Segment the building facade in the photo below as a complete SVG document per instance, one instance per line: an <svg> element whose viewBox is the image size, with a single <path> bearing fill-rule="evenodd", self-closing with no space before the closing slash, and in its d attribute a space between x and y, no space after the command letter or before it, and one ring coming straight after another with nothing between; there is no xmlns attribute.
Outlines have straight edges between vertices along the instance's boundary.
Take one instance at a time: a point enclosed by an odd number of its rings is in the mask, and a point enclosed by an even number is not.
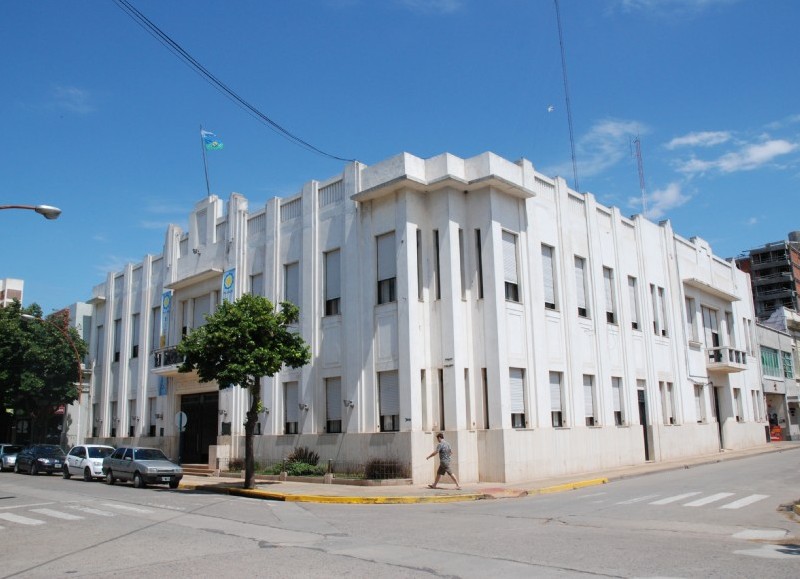
<svg viewBox="0 0 800 579"><path fill-rule="evenodd" d="M762 362L762 380L767 406L770 427L779 426L781 438L785 440L800 440L800 356L800 315L795 311L782 307L777 310L766 320L758 325L758 336Z"/></svg>
<svg viewBox="0 0 800 579"><path fill-rule="evenodd" d="M200 383L194 374L178 374L177 343L223 301L250 292L298 304L301 314L297 330L311 346L311 364L262 380L263 407L255 441L256 459L280 459L297 446L311 447L325 460L393 459L406 463L415 482L432 481L432 432L445 431L454 449L454 465L462 482L529 480L765 444L765 416L759 371L749 275L714 255L705 240L676 236L669 222L655 223L599 204L592 194L572 192L563 179L543 176L525 159L514 163L488 153L466 160L447 154L424 160L405 153L372 166L352 162L334 178L306 183L298 194L251 209L243 196L233 193L226 202L212 195L196 203L185 231L173 224L167 229L163 253L129 265L93 289L92 371L88 414L92 440L157 445L185 461L224 465L228 459L242 456L247 391Z"/></svg>
<svg viewBox="0 0 800 579"><path fill-rule="evenodd" d="M766 320L777 310L783 307L800 312L800 231L789 232L787 240L770 243L750 250L748 256L739 258L736 262L740 268L750 274L756 315L759 320Z"/></svg>

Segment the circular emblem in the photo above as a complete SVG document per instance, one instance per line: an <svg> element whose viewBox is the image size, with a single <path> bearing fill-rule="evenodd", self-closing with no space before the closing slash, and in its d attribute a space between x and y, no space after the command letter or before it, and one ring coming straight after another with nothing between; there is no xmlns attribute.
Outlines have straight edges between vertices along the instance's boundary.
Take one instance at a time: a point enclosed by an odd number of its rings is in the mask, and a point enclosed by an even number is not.
<svg viewBox="0 0 800 579"><path fill-rule="evenodd" d="M168 309L170 305L171 299L171 295L167 294L163 296L162 308L163 307L164 309Z"/></svg>
<svg viewBox="0 0 800 579"><path fill-rule="evenodd" d="M223 281L223 286L225 290L228 290L232 288L234 282L234 278L233 273L229 272L225 274Z"/></svg>

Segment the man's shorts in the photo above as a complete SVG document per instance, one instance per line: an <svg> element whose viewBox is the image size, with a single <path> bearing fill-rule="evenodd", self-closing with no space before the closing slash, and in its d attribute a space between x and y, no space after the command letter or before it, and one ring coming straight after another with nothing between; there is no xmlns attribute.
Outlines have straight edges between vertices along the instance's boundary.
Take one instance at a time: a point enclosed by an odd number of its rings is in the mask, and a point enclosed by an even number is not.
<svg viewBox="0 0 800 579"><path fill-rule="evenodd" d="M441 476L445 474L452 475L452 472L449 463L440 463L437 472L438 475Z"/></svg>

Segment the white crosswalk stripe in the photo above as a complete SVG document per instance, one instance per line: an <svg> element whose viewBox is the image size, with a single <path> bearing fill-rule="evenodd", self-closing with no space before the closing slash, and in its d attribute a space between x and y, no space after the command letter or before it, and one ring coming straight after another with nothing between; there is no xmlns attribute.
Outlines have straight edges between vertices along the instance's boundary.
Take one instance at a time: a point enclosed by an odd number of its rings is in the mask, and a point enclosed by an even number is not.
<svg viewBox="0 0 800 579"><path fill-rule="evenodd" d="M648 495L627 500L616 503L616 504L621 505L635 504L636 503L649 500L655 498L659 496L658 494L651 494L653 495Z"/></svg>
<svg viewBox="0 0 800 579"><path fill-rule="evenodd" d="M727 504L723 505L718 508L722 509L738 509L749 505L762 500L768 498L768 495L754 494L749 496Z"/></svg>
<svg viewBox="0 0 800 579"><path fill-rule="evenodd" d="M648 504L655 505L665 505L685 499L700 494L700 492L690 492L688 493L681 494L651 502Z"/></svg>
<svg viewBox="0 0 800 579"><path fill-rule="evenodd" d="M95 515L109 517L113 517L117 515L110 512L83 506L81 505L69 505L69 508L82 512Z"/></svg>
<svg viewBox="0 0 800 579"><path fill-rule="evenodd" d="M11 513L0 513L0 519L15 523L32 526L45 524L45 521L30 518L18 515Z"/></svg>
<svg viewBox="0 0 800 579"><path fill-rule="evenodd" d="M691 507L697 507L706 505L723 499L728 497L733 496L734 493L722 492L724 493L717 493L685 504L682 506Z"/></svg>
<svg viewBox="0 0 800 579"><path fill-rule="evenodd" d="M107 503L103 503L102 506L121 510L125 511L134 512L142 514L149 514L154 512L152 510L133 507L127 505Z"/></svg>
<svg viewBox="0 0 800 579"><path fill-rule="evenodd" d="M81 520L85 518L83 517L50 509L44 508L39 509L31 509L31 511L48 516L64 520Z"/></svg>

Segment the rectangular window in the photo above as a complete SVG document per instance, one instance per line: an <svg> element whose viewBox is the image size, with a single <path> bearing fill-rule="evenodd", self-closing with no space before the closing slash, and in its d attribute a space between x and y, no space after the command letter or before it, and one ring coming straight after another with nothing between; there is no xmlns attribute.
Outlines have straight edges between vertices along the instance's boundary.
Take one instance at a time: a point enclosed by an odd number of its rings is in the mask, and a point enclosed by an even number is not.
<svg viewBox="0 0 800 579"><path fill-rule="evenodd" d="M114 334L113 339L114 349L114 353L113 362L120 362L121 340L121 319L115 319L114 322Z"/></svg>
<svg viewBox="0 0 800 579"><path fill-rule="evenodd" d="M485 429L489 429L490 425L489 420L489 409L488 376L486 368L481 368L482 389L483 403L483 420L484 418L483 427Z"/></svg>
<svg viewBox="0 0 800 579"><path fill-rule="evenodd" d="M685 319L687 340L697 342L698 341L696 317L695 300L690 297L685 297Z"/></svg>
<svg viewBox="0 0 800 579"><path fill-rule="evenodd" d="M758 394L758 392L754 390L751 393L755 419L758 423L762 420Z"/></svg>
<svg viewBox="0 0 800 579"><path fill-rule="evenodd" d="M440 241L438 229L433 231L434 247L434 288L434 295L437 300L441 299L441 283L440 260Z"/></svg>
<svg viewBox="0 0 800 579"><path fill-rule="evenodd" d="M702 305L701 310L703 321L705 347L708 349L720 347L720 341L717 317L717 311Z"/></svg>
<svg viewBox="0 0 800 579"><path fill-rule="evenodd" d="M664 338L668 336L667 323L668 318L667 315L665 293L665 288L658 287L658 294L659 304L661 323L661 334Z"/></svg>
<svg viewBox="0 0 800 579"><path fill-rule="evenodd" d="M544 303L546 309L557 310L555 279L556 281L554 262L554 248L543 244L541 248L543 275Z"/></svg>
<svg viewBox="0 0 800 579"><path fill-rule="evenodd" d="M421 406L422 428L425 431L431 430L429 422L429 405L428 390L426 378L426 369L420 369L420 392Z"/></svg>
<svg viewBox="0 0 800 579"><path fill-rule="evenodd" d="M400 431L399 410L399 388L398 371L378 372L379 404L380 428L381 432Z"/></svg>
<svg viewBox="0 0 800 579"><path fill-rule="evenodd" d="M299 410L298 382L294 381L284 383L284 434L298 434Z"/></svg>
<svg viewBox="0 0 800 579"><path fill-rule="evenodd" d="M478 294L478 299L484 299L483 267L482 260L482 250L481 233L480 229L475 229L476 251L476 266L477 272Z"/></svg>
<svg viewBox="0 0 800 579"><path fill-rule="evenodd" d="M653 322L654 334L658 336L667 337L668 334L666 326L666 313L665 292L663 288L650 283L653 318Z"/></svg>
<svg viewBox="0 0 800 579"><path fill-rule="evenodd" d="M783 376L786 378L794 378L793 365L793 360L791 352L781 352L783 360Z"/></svg>
<svg viewBox="0 0 800 579"><path fill-rule="evenodd" d="M149 419L148 425L148 436L152 437L156 437L157 420L156 413L157 415L156 397L147 397L147 411Z"/></svg>
<svg viewBox="0 0 800 579"><path fill-rule="evenodd" d="M502 235L505 296L506 301L519 302L519 288L517 250L517 235L503 230Z"/></svg>
<svg viewBox="0 0 800 579"><path fill-rule="evenodd" d="M377 251L377 260L378 304L392 303L396 301L396 258L395 231L387 233L376 237Z"/></svg>
<svg viewBox="0 0 800 579"><path fill-rule="evenodd" d="M151 351L164 347L161 343L161 308L158 306L151 309L151 339L150 343Z"/></svg>
<svg viewBox="0 0 800 579"><path fill-rule="evenodd" d="M465 400L467 424L468 429L471 429L475 427L475 423L473 419L473 396L471 388L469 372L469 368L464 368L464 380Z"/></svg>
<svg viewBox="0 0 800 579"><path fill-rule="evenodd" d="M735 327L733 315L731 312L725 312L725 316L727 336L727 345L732 348L736 348L736 342Z"/></svg>
<svg viewBox="0 0 800 579"><path fill-rule="evenodd" d="M99 365L103 365L104 355L104 325L99 325L96 332L97 338L97 343L96 358Z"/></svg>
<svg viewBox="0 0 800 579"><path fill-rule="evenodd" d="M264 277L262 273L258 273L250 276L249 290L250 294L258 296L264 296Z"/></svg>
<svg viewBox="0 0 800 579"><path fill-rule="evenodd" d="M117 425L119 422L119 418L117 410L117 401L111 402L110 413L111 422L110 437L116 437L117 433Z"/></svg>
<svg viewBox="0 0 800 579"><path fill-rule="evenodd" d="M736 422L744 422L744 417L742 404L741 389L739 388L733 388L734 403L734 407L736 412Z"/></svg>
<svg viewBox="0 0 800 579"><path fill-rule="evenodd" d="M607 323L616 324L616 305L613 268L603 267L604 286L605 294L605 302Z"/></svg>
<svg viewBox="0 0 800 579"><path fill-rule="evenodd" d="M694 388L695 403L696 417L697 424L701 424L705 422L704 407L704 399L703 386L695 383Z"/></svg>
<svg viewBox="0 0 800 579"><path fill-rule="evenodd" d="M459 258L460 270L461 294L462 301L466 299L467 280L466 275L466 257L465 253L463 229L459 228L458 231Z"/></svg>
<svg viewBox="0 0 800 579"><path fill-rule="evenodd" d="M206 294L206 295L193 299L193 321L192 328L194 329L202 327L206 322L206 318L211 312L211 294Z"/></svg>
<svg viewBox="0 0 800 579"><path fill-rule="evenodd" d="M341 267L340 250L337 249L324 253L324 267L325 315L329 316L340 315L341 282Z"/></svg>
<svg viewBox="0 0 800 579"><path fill-rule="evenodd" d="M326 431L329 433L342 433L342 413L343 403L341 393L341 377L325 378L326 402Z"/></svg>
<svg viewBox="0 0 800 579"><path fill-rule="evenodd" d="M190 323L189 304L189 300L184 300L180 302L181 310L181 337L186 336L191 328Z"/></svg>
<svg viewBox="0 0 800 579"><path fill-rule="evenodd" d="M780 359L777 350L765 346L761 346L761 356L762 370L765 375L778 377L783 376Z"/></svg>
<svg viewBox="0 0 800 579"><path fill-rule="evenodd" d="M578 256L574 256L574 262L576 286L576 294L578 314L581 317L590 317L589 312L587 298L586 260L583 258Z"/></svg>
<svg viewBox="0 0 800 579"><path fill-rule="evenodd" d="M290 302L296 306L300 306L300 271L299 262L289 263L284 265L284 301Z"/></svg>
<svg viewBox="0 0 800 579"><path fill-rule="evenodd" d="M659 382L659 389L662 407L662 417L665 425L672 425L676 423L674 412L674 395L672 382Z"/></svg>
<svg viewBox="0 0 800 579"><path fill-rule="evenodd" d="M622 379L619 377L611 377L612 385L612 390L613 408L615 424L616 426L620 426L624 425L624 421L622 393Z"/></svg>
<svg viewBox="0 0 800 579"><path fill-rule="evenodd" d="M417 272L418 298L421 302L424 298L424 290L423 267L422 233L419 227L416 231L416 252L417 262L416 266Z"/></svg>
<svg viewBox="0 0 800 579"><path fill-rule="evenodd" d="M629 292L631 323L632 329L636 330L640 330L640 313L638 296L637 281L635 277L628 276L628 288Z"/></svg>
<svg viewBox="0 0 800 579"><path fill-rule="evenodd" d="M565 426L564 404L563 397L563 391L562 374L559 372L549 372L551 412L551 421L553 427L561 427Z"/></svg>
<svg viewBox="0 0 800 579"><path fill-rule="evenodd" d="M742 318L745 336L747 352L750 356L754 355L751 336L750 329L750 321L746 318Z"/></svg>
<svg viewBox="0 0 800 579"><path fill-rule="evenodd" d="M443 369L439 368L438 371L438 399L439 421L439 429L444 431L446 427L445 424L445 389Z"/></svg>
<svg viewBox="0 0 800 579"><path fill-rule="evenodd" d="M131 358L137 358L139 353L139 343L140 321L140 314L133 314L131 318Z"/></svg>
<svg viewBox="0 0 800 579"><path fill-rule="evenodd" d="M510 399L511 416L512 428L525 428L526 424L525 413L524 378L524 369L518 368L509 368L509 377Z"/></svg>
<svg viewBox="0 0 800 579"><path fill-rule="evenodd" d="M136 416L135 412L136 402L135 400L128 400L128 419L129 425L128 432L128 436L131 437L135 436L135 430Z"/></svg>
<svg viewBox="0 0 800 579"><path fill-rule="evenodd" d="M595 412L595 390L594 375L583 375L584 404L585 414L585 420L586 426L595 426L599 425Z"/></svg>

